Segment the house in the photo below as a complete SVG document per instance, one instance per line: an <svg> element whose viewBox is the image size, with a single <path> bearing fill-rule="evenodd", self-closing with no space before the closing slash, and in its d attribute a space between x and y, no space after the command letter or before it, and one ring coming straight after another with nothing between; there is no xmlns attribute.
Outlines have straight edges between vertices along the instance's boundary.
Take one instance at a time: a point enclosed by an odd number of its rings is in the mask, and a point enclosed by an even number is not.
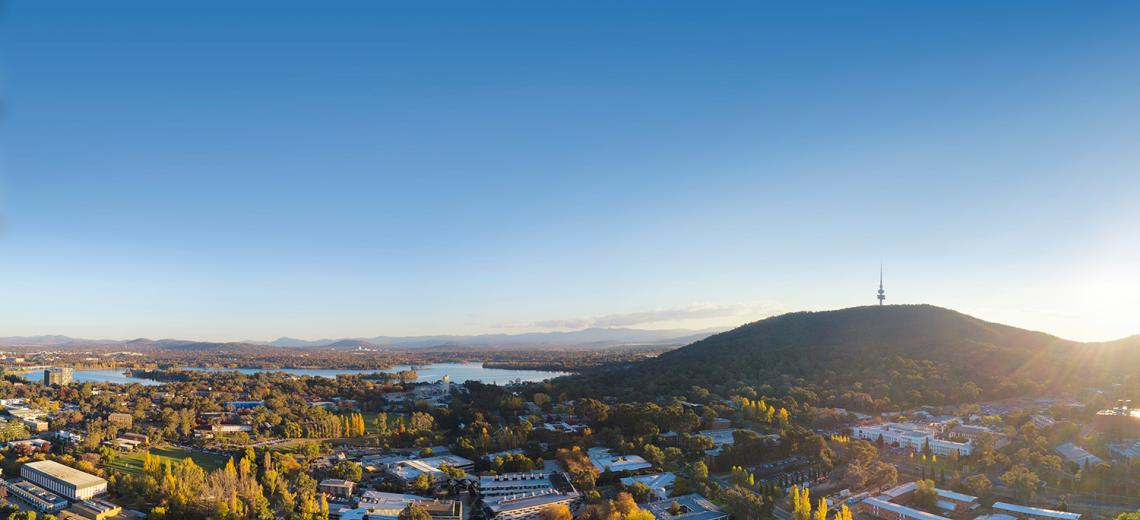
<svg viewBox="0 0 1140 520"><path fill-rule="evenodd" d="M326 479L318 482L318 491L336 497L346 498L351 497L355 486L355 482L342 479Z"/></svg>
<svg viewBox="0 0 1140 520"><path fill-rule="evenodd" d="M657 520L725 520L729 515L706 498L698 494L690 494L647 503L644 508L653 514ZM674 503L678 506L674 509Z"/></svg>
<svg viewBox="0 0 1140 520"><path fill-rule="evenodd" d="M646 485L654 494L659 499L663 500L669 497L676 480L676 475L671 472L625 477L620 479L621 483L628 488L636 483L640 483Z"/></svg>
<svg viewBox="0 0 1140 520"><path fill-rule="evenodd" d="M637 455L613 455L609 448L597 447L587 449L587 455L593 464L600 472L611 471L615 473L629 471L636 471L644 469L648 469L653 466L643 458Z"/></svg>

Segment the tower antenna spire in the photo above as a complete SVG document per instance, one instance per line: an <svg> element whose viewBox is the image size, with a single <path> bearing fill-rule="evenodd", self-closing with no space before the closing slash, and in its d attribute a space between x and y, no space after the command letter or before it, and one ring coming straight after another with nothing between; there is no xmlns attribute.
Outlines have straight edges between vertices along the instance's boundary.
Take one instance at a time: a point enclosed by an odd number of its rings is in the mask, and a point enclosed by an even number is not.
<svg viewBox="0 0 1140 520"><path fill-rule="evenodd" d="M882 261L880 264L880 281L877 298L880 306L884 305L884 302L886 298L884 289L883 284L883 272Z"/></svg>

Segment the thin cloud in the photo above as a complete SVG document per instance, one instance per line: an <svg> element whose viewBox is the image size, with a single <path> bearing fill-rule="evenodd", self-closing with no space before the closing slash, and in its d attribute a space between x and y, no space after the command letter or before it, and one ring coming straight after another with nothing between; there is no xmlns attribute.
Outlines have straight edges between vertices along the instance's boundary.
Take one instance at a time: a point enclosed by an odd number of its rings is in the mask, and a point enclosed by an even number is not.
<svg viewBox="0 0 1140 520"><path fill-rule="evenodd" d="M664 322L673 322L722 318L743 318L754 319L770 316L780 311L780 306L765 302L748 302L744 303L698 304L686 306L598 316L546 320L533 323L532 326L545 329L571 329L628 327L656 324Z"/></svg>

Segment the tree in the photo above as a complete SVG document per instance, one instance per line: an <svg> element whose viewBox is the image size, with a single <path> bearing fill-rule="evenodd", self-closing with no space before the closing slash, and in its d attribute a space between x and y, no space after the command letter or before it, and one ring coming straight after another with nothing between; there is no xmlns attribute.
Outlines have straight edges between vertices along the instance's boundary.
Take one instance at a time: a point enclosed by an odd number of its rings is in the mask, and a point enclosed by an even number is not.
<svg viewBox="0 0 1140 520"><path fill-rule="evenodd" d="M723 492L722 497L728 510L736 518L740 520L758 520L770 518L771 504L759 495L739 486L734 486ZM683 510L682 506L674 501L670 508L670 513L677 517Z"/></svg>
<svg viewBox="0 0 1140 520"><path fill-rule="evenodd" d="M427 474L420 474L409 484L409 488L413 491L420 493L426 493L431 487L431 481Z"/></svg>
<svg viewBox="0 0 1140 520"><path fill-rule="evenodd" d="M584 418L588 421L594 424L605 421L609 415L609 406L595 399L586 398L575 401L573 408L574 414Z"/></svg>
<svg viewBox="0 0 1140 520"><path fill-rule="evenodd" d="M636 502L640 503L644 503L652 500L655 496L651 488L650 488L645 484L641 482L635 482L630 486L628 487L628 491L633 497Z"/></svg>
<svg viewBox="0 0 1140 520"><path fill-rule="evenodd" d="M793 485L791 498L793 510L792 520L811 520L811 512L812 508L810 500L810 488L805 488L801 491L797 485Z"/></svg>
<svg viewBox="0 0 1140 520"><path fill-rule="evenodd" d="M422 507L412 504L410 504L400 512L398 516L398 520L432 520L432 518L428 511Z"/></svg>
<svg viewBox="0 0 1140 520"><path fill-rule="evenodd" d="M1040 482L1038 475L1022 464L1017 464L1001 476L1002 481L1013 489L1015 496L1027 500L1031 500L1035 498L1036 492Z"/></svg>
<svg viewBox="0 0 1140 520"><path fill-rule="evenodd" d="M921 480L916 483L917 485L914 493L913 502L916 507L929 511L934 509L937 506L938 496L934 480Z"/></svg>
<svg viewBox="0 0 1140 520"><path fill-rule="evenodd" d="M812 520L827 520L828 507L825 499L821 497L819 501L816 509L812 515Z"/></svg>
<svg viewBox="0 0 1140 520"><path fill-rule="evenodd" d="M992 484L989 478L984 474L977 474L964 479L964 484L967 490L972 494L976 496L983 497L989 494Z"/></svg>
<svg viewBox="0 0 1140 520"><path fill-rule="evenodd" d="M559 504L544 510L542 516L543 520L574 520L567 504Z"/></svg>
<svg viewBox="0 0 1140 520"><path fill-rule="evenodd" d="M1140 520L1140 510L1134 512L1127 512L1121 513L1115 517L1115 520Z"/></svg>
<svg viewBox="0 0 1140 520"><path fill-rule="evenodd" d="M700 483L707 482L709 475L708 466L702 461L697 461L692 465L690 473L693 480Z"/></svg>
<svg viewBox="0 0 1140 520"><path fill-rule="evenodd" d="M636 502L630 493L624 492L619 492L614 498L613 503L615 510L624 516L628 515L635 510L638 509Z"/></svg>

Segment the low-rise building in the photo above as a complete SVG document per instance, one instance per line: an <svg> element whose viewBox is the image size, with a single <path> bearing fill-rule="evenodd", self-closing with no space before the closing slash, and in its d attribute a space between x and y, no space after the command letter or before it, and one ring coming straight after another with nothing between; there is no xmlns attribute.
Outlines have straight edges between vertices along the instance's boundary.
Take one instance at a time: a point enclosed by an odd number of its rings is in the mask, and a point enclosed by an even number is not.
<svg viewBox="0 0 1140 520"><path fill-rule="evenodd" d="M860 504L860 511L869 515L886 520L948 520L947 518L892 502L881 498L870 497L863 500Z"/></svg>
<svg viewBox="0 0 1140 520"><path fill-rule="evenodd" d="M668 498L672 490L676 480L676 475L670 472L625 477L620 479L621 483L628 488L636 483L640 483L647 486L657 498L662 500Z"/></svg>
<svg viewBox="0 0 1140 520"><path fill-rule="evenodd" d="M968 456L972 451L972 444L968 442L959 442L937 438L933 429L922 426L908 423L885 423L877 425L856 426L852 429L854 437L874 442L880 439L887 445L908 448L916 451L923 450L928 446L932 454L945 456L953 453L959 456Z"/></svg>
<svg viewBox="0 0 1140 520"><path fill-rule="evenodd" d="M573 513L582 497L573 486L565 473L555 472L548 475L549 487L540 490L492 496L484 496L481 500L481 505L486 517L490 519L505 520L538 519L545 511L560 505L566 505Z"/></svg>
<svg viewBox="0 0 1140 520"><path fill-rule="evenodd" d="M1021 520L1079 520L1082 515L1078 513L1051 510L1001 502L995 502L992 507L993 511L1004 513L1015 517Z"/></svg>
<svg viewBox="0 0 1140 520"><path fill-rule="evenodd" d="M348 480L340 479L330 479L321 480L318 484L318 491L336 497L348 498L352 496L356 483Z"/></svg>
<svg viewBox="0 0 1140 520"><path fill-rule="evenodd" d="M107 420L112 424L121 428L133 428L133 415L126 413L112 413L108 415Z"/></svg>
<svg viewBox="0 0 1140 520"><path fill-rule="evenodd" d="M526 473L509 473L501 475L481 476L477 483L480 495L484 497L490 497L528 493L543 492L554 488L554 483L551 478L551 474L546 472L528 472Z"/></svg>
<svg viewBox="0 0 1140 520"><path fill-rule="evenodd" d="M68 501L64 498L22 478L18 478L8 481L3 481L10 494L16 497L37 511L44 513L55 513L67 507Z"/></svg>
<svg viewBox="0 0 1140 520"><path fill-rule="evenodd" d="M437 456L415 459L405 459L394 462L387 467L386 472L394 478L405 484L409 484L422 474L426 474L433 483L443 482L449 478L441 468L445 466L471 471L474 469L474 462L468 459L454 455L441 455Z"/></svg>
<svg viewBox="0 0 1140 520"><path fill-rule="evenodd" d="M1130 443L1110 444L1107 447L1112 458L1128 463L1131 463L1140 457L1140 441Z"/></svg>
<svg viewBox="0 0 1140 520"><path fill-rule="evenodd" d="M393 520L409 505L415 505L424 509L432 516L433 520L463 520L463 507L461 501L451 500L427 499L421 496L372 491L365 491L357 504L357 509L366 520Z"/></svg>
<svg viewBox="0 0 1140 520"><path fill-rule="evenodd" d="M587 455L595 467L601 472L609 471L617 473L629 471L637 471L650 468L653 466L639 455L614 455L608 448L598 447L587 449Z"/></svg>
<svg viewBox="0 0 1140 520"><path fill-rule="evenodd" d="M67 510L89 520L104 520L118 516L122 511L121 507L106 500L95 499L77 502Z"/></svg>
<svg viewBox="0 0 1140 520"><path fill-rule="evenodd" d="M1071 442L1067 442L1056 447L1055 450L1066 460L1075 463L1080 467L1084 467L1088 465L1092 466L1103 462L1101 458L1089 452L1085 449Z"/></svg>
<svg viewBox="0 0 1140 520"><path fill-rule="evenodd" d="M27 480L71 500L85 500L106 492L107 488L107 481L100 477L48 460L25 463L20 469L20 476Z"/></svg>
<svg viewBox="0 0 1140 520"><path fill-rule="evenodd" d="M957 512L975 509L980 505L978 497L943 489L936 488L937 500L936 507L949 512ZM911 501L918 486L918 482L912 481L894 487L884 492L876 498L904 506Z"/></svg>
<svg viewBox="0 0 1140 520"><path fill-rule="evenodd" d="M728 518L728 514L706 498L698 494L690 494L647 503L644 508L653 514L657 520L724 520Z"/></svg>

